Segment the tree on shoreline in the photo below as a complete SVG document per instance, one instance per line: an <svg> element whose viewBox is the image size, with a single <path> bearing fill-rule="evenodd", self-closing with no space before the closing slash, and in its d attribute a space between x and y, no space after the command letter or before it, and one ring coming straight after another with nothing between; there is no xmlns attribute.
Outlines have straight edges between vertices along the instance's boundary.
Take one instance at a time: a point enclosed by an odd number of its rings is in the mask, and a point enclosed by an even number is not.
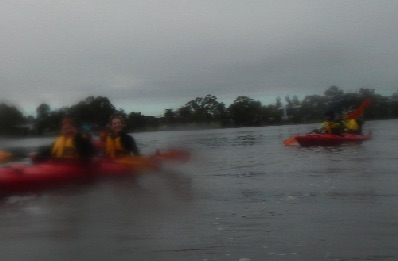
<svg viewBox="0 0 398 261"><path fill-rule="evenodd" d="M58 131L59 122L66 115L74 117L79 123L91 125L93 131L105 128L109 118L112 114L119 113L126 121L128 131L136 131L155 130L162 126L169 127L181 126L194 127L227 127L266 126L271 124L294 123L303 123L321 121L325 111L332 110L337 113L345 113L358 107L364 99L369 98L373 101L365 112L365 119L381 119L398 118L398 91L391 96L387 97L377 94L374 89L360 89L355 93L346 93L337 86L331 86L325 90L324 95L309 95L300 100L295 96L285 96L285 107L280 97L277 98L274 104L264 105L260 102L247 96L239 96L228 107L223 103L218 101L217 97L209 94L203 97L198 97L189 101L178 109L166 108L162 117L158 118L144 115L140 112L131 112L127 113L122 109L116 109L107 97L99 96L90 96L71 106L54 110L47 104L40 104L36 111L37 115L34 120L36 127L36 134L52 133ZM29 121L16 106L0 103L0 135L11 135L24 132L19 131L20 127ZM288 117L282 117L286 111Z"/></svg>
<svg viewBox="0 0 398 261"><path fill-rule="evenodd" d="M24 123L24 118L21 112L16 106L10 105L4 103L0 103L0 135L4 135L17 132L18 126L19 125L23 123Z"/></svg>

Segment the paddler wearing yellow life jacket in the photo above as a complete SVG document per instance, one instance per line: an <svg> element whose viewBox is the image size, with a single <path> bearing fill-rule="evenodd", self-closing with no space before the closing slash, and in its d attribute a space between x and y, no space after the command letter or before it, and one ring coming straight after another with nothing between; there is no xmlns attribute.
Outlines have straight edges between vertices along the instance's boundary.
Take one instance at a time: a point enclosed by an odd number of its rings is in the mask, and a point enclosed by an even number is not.
<svg viewBox="0 0 398 261"><path fill-rule="evenodd" d="M324 114L325 120L321 125L320 128L313 131L313 132L318 133L331 134L338 135L342 135L344 129L344 125L341 119L338 118L333 111L328 111Z"/></svg>
<svg viewBox="0 0 398 261"><path fill-rule="evenodd" d="M116 158L129 156L132 154L136 156L140 155L137 145L133 137L125 132L124 131L125 124L123 118L119 115L113 115L109 121L109 125L110 133L104 138L105 142L105 156L111 158Z"/></svg>
<svg viewBox="0 0 398 261"><path fill-rule="evenodd" d="M61 134L57 137L54 143L49 147L42 147L38 154L37 154L32 157L32 161L37 162L50 159L74 159L89 160L94 154L94 148L89 138L84 138L81 134L77 129L74 121L71 117L67 117L62 120L60 126L61 130Z"/></svg>
<svg viewBox="0 0 398 261"><path fill-rule="evenodd" d="M345 132L352 134L362 134L362 127L364 123L364 121L362 117L360 116L356 118L345 118Z"/></svg>
<svg viewBox="0 0 398 261"><path fill-rule="evenodd" d="M348 133L355 134L359 134L361 133L360 129L360 125L358 123L356 119L346 119L345 124L345 131Z"/></svg>

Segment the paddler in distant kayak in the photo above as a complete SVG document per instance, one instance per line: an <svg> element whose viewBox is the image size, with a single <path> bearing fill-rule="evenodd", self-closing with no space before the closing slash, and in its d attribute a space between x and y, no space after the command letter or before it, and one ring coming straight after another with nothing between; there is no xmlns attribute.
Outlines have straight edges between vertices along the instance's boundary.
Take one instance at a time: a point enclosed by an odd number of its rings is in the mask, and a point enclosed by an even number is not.
<svg viewBox="0 0 398 261"><path fill-rule="evenodd" d="M109 126L110 131L106 137L104 137L105 145L105 156L109 158L117 158L124 157L128 156L132 154L136 156L140 155L137 145L133 137L127 134L124 130L125 124L123 118L119 115L115 115L110 117Z"/></svg>
<svg viewBox="0 0 398 261"><path fill-rule="evenodd" d="M39 162L51 159L79 159L87 161L93 156L95 152L92 144L90 138L84 137L80 133L77 128L74 120L69 117L65 117L62 121L60 125L61 133L50 147L42 147L37 154L32 156L32 162Z"/></svg>
<svg viewBox="0 0 398 261"><path fill-rule="evenodd" d="M313 132L318 133L330 134L337 135L343 135L344 125L342 121L339 117L336 117L333 111L327 111L324 115L326 120L322 123L320 128L313 131Z"/></svg>
<svg viewBox="0 0 398 261"><path fill-rule="evenodd" d="M356 116L354 113L356 113L356 110L352 109L350 111L346 113L344 117L345 127L345 132L352 134L362 134L362 127L364 123L363 117L362 114L358 114L358 112Z"/></svg>
<svg viewBox="0 0 398 261"><path fill-rule="evenodd" d="M362 134L362 130L363 120L361 119L346 119L345 122L345 132L352 134Z"/></svg>

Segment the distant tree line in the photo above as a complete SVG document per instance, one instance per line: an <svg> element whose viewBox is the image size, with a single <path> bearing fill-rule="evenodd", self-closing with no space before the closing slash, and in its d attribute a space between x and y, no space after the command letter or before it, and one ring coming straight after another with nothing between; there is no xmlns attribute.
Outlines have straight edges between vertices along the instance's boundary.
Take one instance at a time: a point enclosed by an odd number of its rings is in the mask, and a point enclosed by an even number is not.
<svg viewBox="0 0 398 261"><path fill-rule="evenodd" d="M127 113L122 109L116 109L107 97L99 96L90 96L74 105L52 110L49 104L40 104L36 110L36 117L25 117L17 106L4 103L0 103L0 135L17 135L34 134L39 135L56 133L59 129L59 123L63 117L70 116L76 119L79 124L90 126L91 130L96 131L106 128L109 117L114 114L119 114L125 119L127 131L140 131L170 129L195 128L237 127L252 126L262 126L295 123L305 123L321 121L325 111L331 110L337 113L344 113L358 107L364 99L370 98L372 102L365 112L364 119L385 119L398 118L398 91L390 96L382 96L376 93L374 89L362 89L354 93L346 93L337 86L331 86L325 90L324 95L316 95L306 96L303 100L299 100L297 96L286 96L283 103L279 96L273 104L264 105L259 101L246 96L239 96L228 107L223 103L218 101L217 97L209 94L203 97L197 97L176 109L166 108L162 117L145 116L140 112L133 112Z"/></svg>

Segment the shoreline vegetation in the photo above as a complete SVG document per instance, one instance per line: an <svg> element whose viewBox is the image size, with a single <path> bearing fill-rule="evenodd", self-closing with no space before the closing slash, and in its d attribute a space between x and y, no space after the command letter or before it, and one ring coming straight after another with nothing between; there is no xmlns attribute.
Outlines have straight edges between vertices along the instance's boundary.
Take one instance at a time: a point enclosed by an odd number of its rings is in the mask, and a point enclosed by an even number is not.
<svg viewBox="0 0 398 261"><path fill-rule="evenodd" d="M131 112L127 113L122 109L116 109L107 97L99 96L90 96L72 106L55 109L51 109L50 105L44 103L37 106L36 117L31 116L25 117L17 106L0 102L0 137L50 137L57 135L59 123L63 117L68 116L74 117L84 130L96 133L105 129L110 115L119 114L126 120L126 128L128 132L167 131L180 131L222 128L251 127L258 127L282 125L313 123L322 121L324 113L329 110L339 114L343 114L356 109L364 99L371 98L371 104L365 111L364 120L393 119L398 118L398 91L390 96L382 96L373 89L360 89L354 93L346 93L337 86L331 86L325 90L324 95L309 95L300 100L295 96L285 96L282 103L282 98L277 97L275 103L264 105L260 102L247 96L239 96L228 106L218 101L217 97L209 94L203 97L197 97L179 108L175 109L165 109L162 117L144 116L141 112Z"/></svg>

